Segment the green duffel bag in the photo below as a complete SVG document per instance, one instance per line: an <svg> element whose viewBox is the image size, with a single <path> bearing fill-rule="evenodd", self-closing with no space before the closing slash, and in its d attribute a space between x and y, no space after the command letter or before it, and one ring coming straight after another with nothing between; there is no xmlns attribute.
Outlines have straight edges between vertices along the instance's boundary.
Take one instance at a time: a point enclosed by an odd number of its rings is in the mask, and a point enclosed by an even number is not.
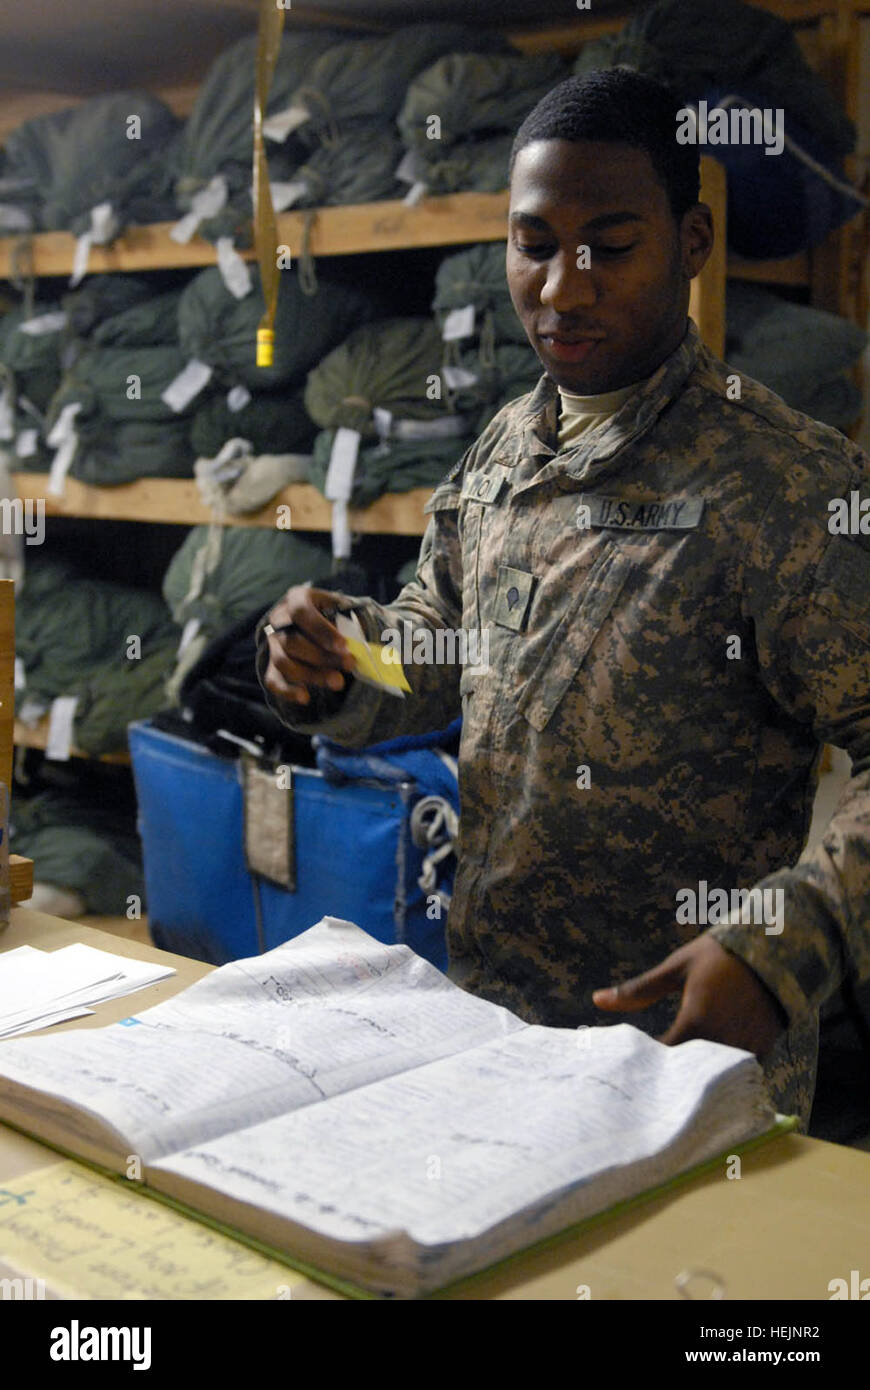
<svg viewBox="0 0 870 1390"><path fill-rule="evenodd" d="M484 53L456 50L442 57L410 82L397 123L408 148L424 149L439 142L445 149L477 133L513 132L546 92L571 73L570 65L557 54L526 55L515 53ZM431 117L434 113L440 120L440 141L431 139Z"/></svg>
<svg viewBox="0 0 870 1390"><path fill-rule="evenodd" d="M178 309L181 293L178 289L152 296L144 301L106 318L94 327L91 339L95 345L108 348L133 347L149 347L178 345Z"/></svg>
<svg viewBox="0 0 870 1390"><path fill-rule="evenodd" d="M391 34L338 43L320 57L292 95L291 104L306 113L306 119L296 128L303 140L315 142L351 129L362 120L394 121L401 107L409 84L416 75L448 53L501 51L506 48L505 41L495 34L454 23L424 23L402 27Z"/></svg>
<svg viewBox="0 0 870 1390"><path fill-rule="evenodd" d="M486 138L462 140L445 147L443 142L433 141L410 152L411 168L414 179L424 184L428 195L445 195L465 191L482 192L496 192L506 189L509 183L508 166L514 134L499 134Z"/></svg>
<svg viewBox="0 0 870 1390"><path fill-rule="evenodd" d="M194 474L194 455L189 436L190 419L185 417L165 420L136 420L114 421L102 414L81 423L77 445L70 467L70 474L85 483L102 486L118 485L146 477L192 478Z"/></svg>
<svg viewBox="0 0 870 1390"><path fill-rule="evenodd" d="M99 347L83 344L73 363L64 374L61 384L52 399L47 415L47 434L51 429L64 406L78 401L81 406L76 423L77 430L82 430L89 419L96 417L115 422L132 421L173 421L183 412L176 412L162 399L162 394L184 366L186 360L176 344L156 347Z"/></svg>
<svg viewBox="0 0 870 1390"><path fill-rule="evenodd" d="M125 660L128 636L139 636L144 651L177 637L171 614L161 596L151 591L88 577L69 562L47 556L33 562L29 556L23 586L16 593L16 655L23 661L26 694L49 700L72 691L98 665Z"/></svg>
<svg viewBox="0 0 870 1390"><path fill-rule="evenodd" d="M24 396L43 413L61 382L61 351L66 338L66 329L61 319L61 311L57 303L42 303L33 306L31 313L20 307L0 316L0 365L3 369L3 378L10 383L15 399ZM22 329L22 325L41 320L51 330L32 333ZM22 426L27 423L16 410L16 425Z"/></svg>
<svg viewBox="0 0 870 1390"><path fill-rule="evenodd" d="M419 487L434 488L462 454L470 441L470 435L410 441L394 440L361 448L358 455L350 504L355 507L366 507L385 493L399 493ZM335 434L333 429L321 431L315 441L313 458L310 470L310 481L324 493Z"/></svg>
<svg viewBox="0 0 870 1390"><path fill-rule="evenodd" d="M94 669L73 691L78 700L74 719L73 742L83 751L92 756L124 750L127 745L127 724L147 718L168 704L164 685L175 664L181 632L177 630L172 639L161 643L136 659L122 658Z"/></svg>
<svg viewBox="0 0 870 1390"><path fill-rule="evenodd" d="M511 301L505 270L505 243L500 241L474 245L464 250L447 256L438 267L432 308L441 327L449 311L473 304L475 311L473 336L460 341L460 346L478 338L484 345L484 355L499 343L514 343L528 345L528 340Z"/></svg>
<svg viewBox="0 0 870 1390"><path fill-rule="evenodd" d="M855 149L855 127L839 104L826 80L809 66L788 19L739 0L657 0L632 16L618 33L584 44L574 64L575 75L583 76L595 69L624 65L669 84L683 101L701 98L711 88L724 86L727 90L760 89L771 109L782 108L797 120L806 112L815 135L840 156Z"/></svg>
<svg viewBox="0 0 870 1390"><path fill-rule="evenodd" d="M480 351L470 350L461 355L460 366L477 380L455 392L454 408L472 415L475 431L479 434L503 406L534 389L543 373L543 366L527 342L525 346L518 344L502 344L495 348L492 360L481 360Z"/></svg>
<svg viewBox="0 0 870 1390"><path fill-rule="evenodd" d="M201 633L212 638L259 606L265 611L292 585L325 580L331 572L331 552L326 542L289 531L228 526L211 528L205 525L193 527L170 563L162 585L163 595L179 627L198 619Z"/></svg>
<svg viewBox="0 0 870 1390"><path fill-rule="evenodd" d="M91 209L109 202L119 229L132 222L159 221L172 214L175 206L166 172L166 154L181 124L162 100L144 91L130 90L93 97L78 106L35 119L12 131L6 138L7 160L12 174L36 177L41 195L38 217L41 228L68 230L77 236L91 229Z"/></svg>
<svg viewBox="0 0 870 1390"><path fill-rule="evenodd" d="M275 324L274 361L270 368L256 366L256 331L265 308L257 268L252 266L253 291L237 300L226 287L218 267L209 267L196 276L183 291L179 307L179 340L186 359L195 358L213 368L215 387L243 384L251 390L269 389L299 380L356 326L377 316L378 300L366 291L330 280L319 271L316 293L309 295L302 290L295 267L284 272L279 287Z"/></svg>
<svg viewBox="0 0 870 1390"><path fill-rule="evenodd" d="M430 318L412 317L381 320L354 331L309 374L305 392L305 404L311 418L324 429L343 427L357 430L366 441L380 438L375 409L386 410L397 420L430 421L443 420L448 413L443 399L433 395L433 382L440 379L442 344L437 327Z"/></svg>
<svg viewBox="0 0 870 1390"><path fill-rule="evenodd" d="M144 900L144 881L141 863L141 846L133 825L125 826L126 816L104 798L88 797L51 788L28 799L18 798L10 825L10 846L13 851L35 860L37 882L79 893L84 900L86 911L93 914L124 915L132 895Z"/></svg>
<svg viewBox="0 0 870 1390"><path fill-rule="evenodd" d="M198 90L194 106L171 156L171 168L178 208L186 214L191 208L194 198L206 188L214 177L221 174L227 184L227 204L220 212L200 224L198 233L212 240L229 235L239 241L243 225L252 215L250 188L253 152L253 120L257 43L256 34L236 42L216 59ZM267 117L288 107L292 95L318 58L335 43L347 41L346 29L284 29L269 92ZM266 146L271 178L285 177L304 157L305 147L293 140L284 148L269 141Z"/></svg>
<svg viewBox="0 0 870 1390"><path fill-rule="evenodd" d="M154 299L153 287L145 277L116 273L109 274L88 276L82 285L62 296L61 307L67 315L70 333L84 339L97 332L104 321L119 318L127 312Z"/></svg>
<svg viewBox="0 0 870 1390"><path fill-rule="evenodd" d="M229 407L227 393L210 393L194 411L190 429L191 446L197 458L215 458L226 443L234 437L249 440L254 454L310 453L318 428L305 410L303 389L280 388L272 392L260 391L252 393L249 401L236 412Z"/></svg>
<svg viewBox="0 0 870 1390"><path fill-rule="evenodd" d="M303 163L293 171L289 183L293 190L299 189L292 201L292 207L306 207L354 204L401 197L407 186L396 178L396 171L403 155L403 146L393 126L379 122L372 124L360 124L326 144L317 147Z"/></svg>

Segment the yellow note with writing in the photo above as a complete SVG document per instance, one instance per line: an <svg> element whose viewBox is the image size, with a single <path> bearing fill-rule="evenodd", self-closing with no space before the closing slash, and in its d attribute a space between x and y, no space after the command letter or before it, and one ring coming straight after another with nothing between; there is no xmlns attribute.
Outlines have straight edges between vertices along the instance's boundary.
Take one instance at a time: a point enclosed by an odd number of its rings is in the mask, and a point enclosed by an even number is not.
<svg viewBox="0 0 870 1390"><path fill-rule="evenodd" d="M308 1284L302 1275L219 1232L69 1159L39 1170L0 1186L0 1268L21 1276L9 1285L15 1297L20 1281L23 1297L68 1297L98 1299L290 1299L293 1286Z"/></svg>

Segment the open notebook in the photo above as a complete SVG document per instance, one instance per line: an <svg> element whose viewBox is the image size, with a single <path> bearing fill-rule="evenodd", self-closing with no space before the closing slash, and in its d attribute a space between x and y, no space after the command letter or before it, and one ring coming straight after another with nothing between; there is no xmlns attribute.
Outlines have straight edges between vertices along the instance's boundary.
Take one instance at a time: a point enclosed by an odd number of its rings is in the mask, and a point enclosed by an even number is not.
<svg viewBox="0 0 870 1390"><path fill-rule="evenodd" d="M261 956L225 965L171 999L117 1025L0 1044L0 1118L68 1152L121 1174L141 1175L146 1189L298 1262L375 1293L410 1297L433 1291L772 1130L777 1126L756 1059L746 1052L699 1040L669 1049L628 1024L573 1031L527 1025L511 1013L461 990L404 946L384 946L350 923L326 918L301 936Z"/></svg>

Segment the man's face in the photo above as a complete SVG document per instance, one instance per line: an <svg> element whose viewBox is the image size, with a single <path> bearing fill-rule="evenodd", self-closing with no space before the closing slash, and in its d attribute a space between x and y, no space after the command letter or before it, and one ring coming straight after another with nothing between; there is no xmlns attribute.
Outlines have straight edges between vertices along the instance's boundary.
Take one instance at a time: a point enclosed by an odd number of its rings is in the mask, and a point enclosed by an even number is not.
<svg viewBox="0 0 870 1390"><path fill-rule="evenodd" d="M623 144L592 141L541 140L524 147L517 156L512 177L506 269L513 304L532 345L551 378L564 389L583 396L609 391L649 376L684 337L691 279L706 259L712 239L708 210L699 204L676 225L666 193L646 152ZM589 268L578 268L578 247L590 247Z"/></svg>

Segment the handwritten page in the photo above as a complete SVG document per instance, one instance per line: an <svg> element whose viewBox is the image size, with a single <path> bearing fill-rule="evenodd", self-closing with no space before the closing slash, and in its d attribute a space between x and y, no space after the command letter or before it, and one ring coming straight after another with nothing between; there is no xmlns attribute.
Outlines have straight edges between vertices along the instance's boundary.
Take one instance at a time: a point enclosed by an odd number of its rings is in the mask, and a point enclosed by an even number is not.
<svg viewBox="0 0 870 1390"><path fill-rule="evenodd" d="M535 1027L342 1096L326 1107L312 1107L168 1158L157 1165L151 1179L193 1200L185 1183L203 1184L194 1197L198 1207L227 1211L226 1197L253 1204L301 1231L360 1246L335 1271L363 1279L374 1277L377 1246L407 1266L416 1246L422 1266L457 1242L446 1263L452 1278L465 1271L463 1259L481 1268L513 1244L527 1245L722 1151L728 1145L770 1128L776 1118L761 1089L761 1071L751 1054L700 1040L669 1049L627 1024L579 1032ZM718 1103L704 1109L703 1102L716 1085L720 1088ZM443 1268L431 1285L447 1282Z"/></svg>
<svg viewBox="0 0 870 1390"><path fill-rule="evenodd" d="M306 1283L296 1272L139 1194L69 1161L33 1172L0 1189L0 1262L14 1276L42 1281L43 1288L29 1287L31 1296L109 1299L274 1299L291 1297L293 1283Z"/></svg>
<svg viewBox="0 0 870 1390"><path fill-rule="evenodd" d="M98 1118L114 1132L103 1140L146 1161L310 1104L526 1026L512 1014L456 987L439 971L404 947L382 945L352 924L327 917L308 932L261 956L226 965L172 998L124 1022L104 1028L7 1043L0 1051L0 1100L5 1114L23 1124L21 1111L10 1113L11 1102L43 1111L42 1135L63 1130L75 1151L99 1160L99 1153L79 1147L87 1126L70 1106ZM21 1093L23 1086L40 1093L36 1102Z"/></svg>

